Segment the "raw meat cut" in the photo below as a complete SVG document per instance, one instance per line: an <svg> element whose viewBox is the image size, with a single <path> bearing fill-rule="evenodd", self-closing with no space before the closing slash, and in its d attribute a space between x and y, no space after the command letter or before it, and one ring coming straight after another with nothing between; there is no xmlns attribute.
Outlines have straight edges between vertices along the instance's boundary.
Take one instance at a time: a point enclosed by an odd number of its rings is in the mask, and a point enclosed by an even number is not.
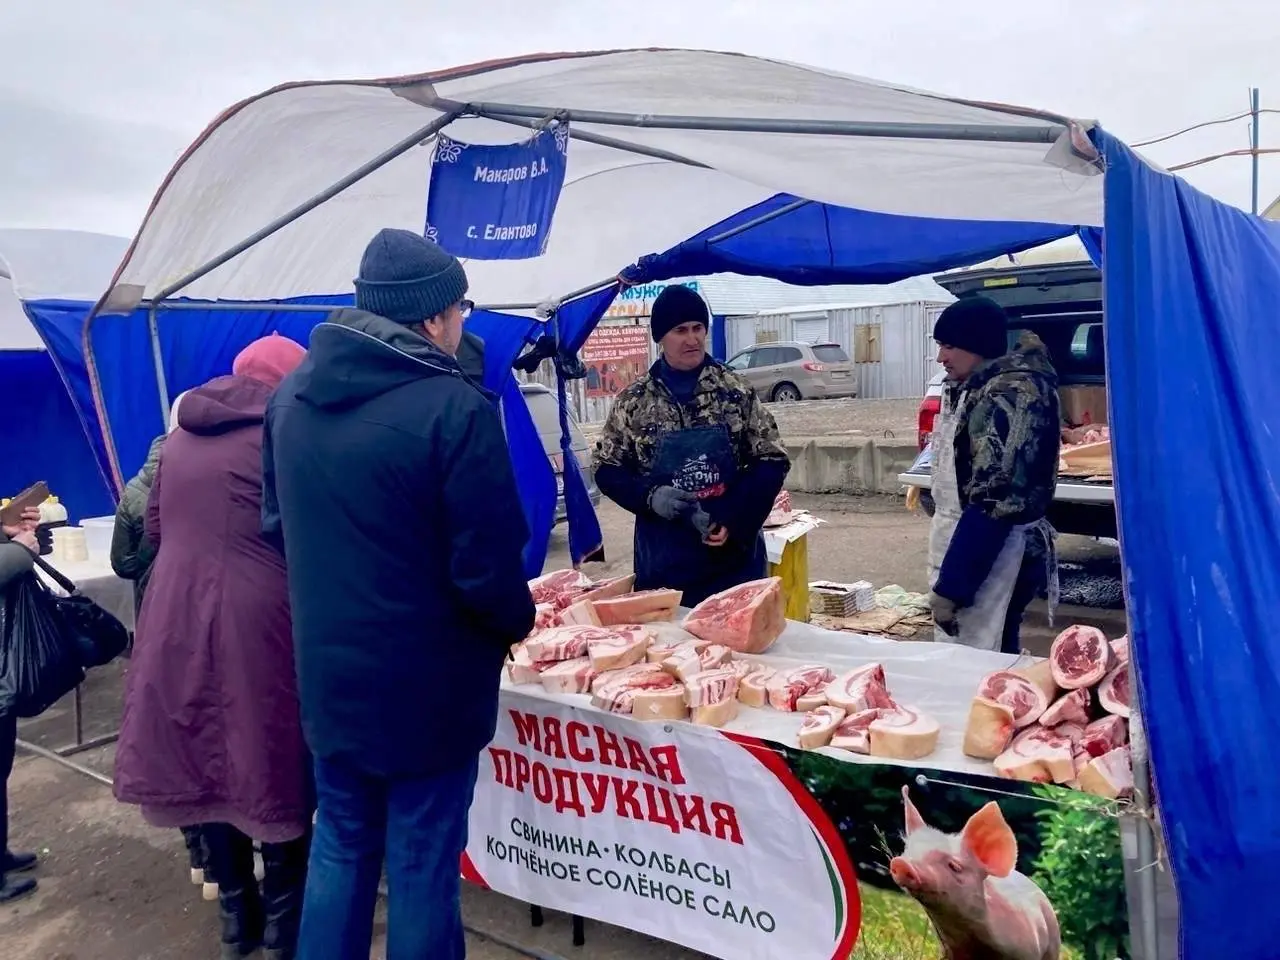
<svg viewBox="0 0 1280 960"><path fill-rule="evenodd" d="M1002 703L1012 709L1015 727L1020 729L1036 721L1050 705L1042 689L1031 681L1013 671L998 671L985 676L978 687L976 697Z"/></svg>
<svg viewBox="0 0 1280 960"><path fill-rule="evenodd" d="M770 705L776 709L791 712L796 711L799 698L823 688L835 678L834 674L829 668L819 665L809 665L778 671L767 681L766 688Z"/></svg>
<svg viewBox="0 0 1280 960"><path fill-rule="evenodd" d="M838 725L829 744L833 747L865 755L870 753L870 724L884 712L879 708L874 708L848 715Z"/></svg>
<svg viewBox="0 0 1280 960"><path fill-rule="evenodd" d="M769 682L775 675L776 671L771 668L754 665L758 667L744 675L740 679L738 698L744 704L755 707L765 707L769 701L767 686Z"/></svg>
<svg viewBox="0 0 1280 960"><path fill-rule="evenodd" d="M662 688L646 688L633 690L631 696L631 715L634 719L642 721L662 721L687 719L688 710L684 685L676 681L667 674L661 675L674 681L671 686Z"/></svg>
<svg viewBox="0 0 1280 960"><path fill-rule="evenodd" d="M592 705L616 714L632 714L634 696L636 692L670 690L679 685L673 677L660 671L646 670L619 670L607 679L597 681L592 687Z"/></svg>
<svg viewBox="0 0 1280 960"><path fill-rule="evenodd" d="M695 637L679 625L669 622L655 622L647 625L654 638L647 655L649 661L659 663L677 650L689 644L699 648L705 647L707 643Z"/></svg>
<svg viewBox="0 0 1280 960"><path fill-rule="evenodd" d="M1129 645L1129 641L1126 635L1111 641L1110 645L1112 650L1113 655L1117 663L1128 663L1130 658Z"/></svg>
<svg viewBox="0 0 1280 960"><path fill-rule="evenodd" d="M586 655L589 641L594 638L611 636L613 632L596 626L566 625L551 628L543 631L525 641L525 645L531 659L536 663L554 662L579 658Z"/></svg>
<svg viewBox="0 0 1280 960"><path fill-rule="evenodd" d="M711 596L696 606L684 620L684 627L692 634L710 642L724 645L739 653L764 653L782 633L786 625L781 578L773 577L742 584Z"/></svg>
<svg viewBox="0 0 1280 960"><path fill-rule="evenodd" d="M1134 785L1130 748L1126 745L1111 751L1100 757L1092 758L1078 776L1080 788L1087 792L1110 799L1124 798L1133 795Z"/></svg>
<svg viewBox="0 0 1280 960"><path fill-rule="evenodd" d="M590 587L579 599L594 602L621 596L631 593L635 578L634 573L624 576L593 583Z"/></svg>
<svg viewBox="0 0 1280 960"><path fill-rule="evenodd" d="M848 713L857 713L873 708L891 708L895 705L888 691L883 667L878 663L871 663L836 677L825 689L827 700L830 704L843 709Z"/></svg>
<svg viewBox="0 0 1280 960"><path fill-rule="evenodd" d="M737 674L731 669L723 668L701 672L691 677L686 684L686 701L691 709L690 719L695 723L717 727L736 718L738 705L737 694L739 682Z"/></svg>
<svg viewBox="0 0 1280 960"><path fill-rule="evenodd" d="M513 684L528 684L540 682L542 670L546 667L534 664L523 644L519 644L514 649L512 655L506 664L508 676Z"/></svg>
<svg viewBox="0 0 1280 960"><path fill-rule="evenodd" d="M1092 686L1102 680L1110 667L1112 660L1111 646L1102 631L1089 626L1073 625L1061 633L1052 644L1049 657L1054 679L1059 686L1068 690Z"/></svg>
<svg viewBox="0 0 1280 960"><path fill-rule="evenodd" d="M837 728L846 715L846 710L835 706L822 706L805 714L798 736L801 749L815 749L829 744Z"/></svg>
<svg viewBox="0 0 1280 960"><path fill-rule="evenodd" d="M559 624L557 612L553 603L543 603L535 605L535 623L531 635L540 631Z"/></svg>
<svg viewBox="0 0 1280 960"><path fill-rule="evenodd" d="M545 690L553 694L585 694L591 689L591 685L596 676L588 658L580 657L574 659L553 663L541 672L540 679Z"/></svg>
<svg viewBox="0 0 1280 960"><path fill-rule="evenodd" d="M796 702L796 712L808 712L816 709L820 707L828 705L829 701L825 692L820 690L799 697Z"/></svg>
<svg viewBox="0 0 1280 960"><path fill-rule="evenodd" d="M1124 663L1116 667L1102 680L1097 690L1099 703L1108 713L1127 719L1130 715L1130 685L1128 664Z"/></svg>
<svg viewBox="0 0 1280 960"><path fill-rule="evenodd" d="M972 702L963 743L964 754L978 759L993 760L1007 749L1015 730L1013 709L1006 704L984 697L976 697Z"/></svg>
<svg viewBox="0 0 1280 960"><path fill-rule="evenodd" d="M1070 691L1049 706L1039 718L1041 724L1046 727L1055 727L1064 723L1074 723L1083 726L1088 724L1092 697L1090 692L1086 687Z"/></svg>
<svg viewBox="0 0 1280 960"><path fill-rule="evenodd" d="M687 692L687 703L692 708L720 703L728 699L736 699L739 682L736 672L731 669L722 668L704 671L693 675L685 685Z"/></svg>
<svg viewBox="0 0 1280 960"><path fill-rule="evenodd" d="M1047 703L1052 703L1058 696L1059 688L1054 678L1051 663L1046 658L1026 667L1012 668L1012 672L1029 680L1041 689L1045 693Z"/></svg>
<svg viewBox="0 0 1280 960"><path fill-rule="evenodd" d="M645 627L637 625L614 627L600 632L605 635L588 637L588 655L594 668L599 672L618 669L636 664L645 659L645 654L651 641L651 636Z"/></svg>
<svg viewBox="0 0 1280 960"><path fill-rule="evenodd" d="M1064 722L1048 728L1054 733L1067 739L1071 742L1073 751L1078 755L1081 749L1081 743L1085 730L1085 726L1075 722Z"/></svg>
<svg viewBox="0 0 1280 960"><path fill-rule="evenodd" d="M663 668L687 684L694 674L728 664L733 653L729 648L716 644L707 644L703 646L690 645L677 650L661 664Z"/></svg>
<svg viewBox="0 0 1280 960"><path fill-rule="evenodd" d="M1045 783L1067 783L1075 778L1074 753L1070 739L1036 724L1016 736L1008 749L995 759L994 764L997 773L1004 777L1021 781Z"/></svg>
<svg viewBox="0 0 1280 960"><path fill-rule="evenodd" d="M673 619L681 601L681 591L665 589L654 589L596 601L594 606L602 624L606 626L618 624L632 624Z"/></svg>
<svg viewBox="0 0 1280 960"><path fill-rule="evenodd" d="M575 597L581 594L591 586L591 581L581 572L569 569L554 571L529 581L529 588L535 604L552 604L559 608L567 605Z"/></svg>
<svg viewBox="0 0 1280 960"><path fill-rule="evenodd" d="M597 674L591 686L591 692L595 693L604 685L628 677L640 675L662 673L661 669L655 665L644 663L639 663L630 666Z"/></svg>
<svg viewBox="0 0 1280 960"><path fill-rule="evenodd" d="M940 733L940 726L936 720L912 707L898 705L894 710L880 710L880 715L870 723L870 756L903 760L914 760L926 757L935 751Z"/></svg>
<svg viewBox="0 0 1280 960"><path fill-rule="evenodd" d="M1119 716L1111 715L1093 722L1086 727L1079 743L1079 750L1091 757L1099 757L1126 744L1128 740L1128 726L1126 721Z"/></svg>
<svg viewBox="0 0 1280 960"><path fill-rule="evenodd" d="M558 622L563 625L573 625L602 627L600 619L591 601L584 599L577 599L559 613Z"/></svg>

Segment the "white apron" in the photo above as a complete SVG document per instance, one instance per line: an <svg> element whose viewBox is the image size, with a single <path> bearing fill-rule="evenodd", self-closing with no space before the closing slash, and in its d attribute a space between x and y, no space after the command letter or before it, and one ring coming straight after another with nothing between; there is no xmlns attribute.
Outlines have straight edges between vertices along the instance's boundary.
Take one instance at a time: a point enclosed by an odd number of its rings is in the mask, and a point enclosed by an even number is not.
<svg viewBox="0 0 1280 960"><path fill-rule="evenodd" d="M980 649L998 652L1001 648L1006 615L1019 572L1025 548L1027 526L1019 525L1012 529L987 578L980 587L973 604L957 612L958 636L952 637L935 625L935 641L962 644ZM957 408L963 406L964 391L957 396L955 406L948 409L948 391L944 391L943 409L935 419L932 441L932 492L935 508L930 531L929 550L929 583L935 585L948 548L963 509L955 471L954 440L958 425ZM1057 591L1051 587L1051 597Z"/></svg>

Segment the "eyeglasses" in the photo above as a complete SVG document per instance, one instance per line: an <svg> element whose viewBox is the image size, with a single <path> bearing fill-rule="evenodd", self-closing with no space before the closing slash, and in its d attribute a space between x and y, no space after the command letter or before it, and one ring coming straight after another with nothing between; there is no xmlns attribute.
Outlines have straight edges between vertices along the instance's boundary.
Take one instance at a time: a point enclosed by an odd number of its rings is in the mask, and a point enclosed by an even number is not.
<svg viewBox="0 0 1280 960"><path fill-rule="evenodd" d="M459 308L463 319L467 320L472 313L475 307L474 302L468 299L464 299L459 302Z"/></svg>

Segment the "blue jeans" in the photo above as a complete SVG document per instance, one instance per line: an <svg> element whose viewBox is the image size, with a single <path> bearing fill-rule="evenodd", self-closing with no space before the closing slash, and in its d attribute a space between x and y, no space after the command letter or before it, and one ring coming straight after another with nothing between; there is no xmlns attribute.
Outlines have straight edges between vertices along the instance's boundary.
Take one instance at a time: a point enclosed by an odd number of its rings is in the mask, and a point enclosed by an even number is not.
<svg viewBox="0 0 1280 960"><path fill-rule="evenodd" d="M460 860L467 842L467 819L478 771L478 758L462 769L431 777L387 780L343 764L316 760L317 820L310 856L297 960L368 960L378 885L385 857L389 897L388 910L387 960L464 960L465 946L460 909Z"/></svg>

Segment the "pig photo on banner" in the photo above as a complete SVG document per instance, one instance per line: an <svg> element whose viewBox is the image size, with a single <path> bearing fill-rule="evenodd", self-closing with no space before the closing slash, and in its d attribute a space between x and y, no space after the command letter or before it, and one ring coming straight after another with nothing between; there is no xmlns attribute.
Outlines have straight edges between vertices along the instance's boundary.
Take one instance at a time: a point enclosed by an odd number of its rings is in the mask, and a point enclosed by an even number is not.
<svg viewBox="0 0 1280 960"><path fill-rule="evenodd" d="M819 754L785 750L788 766L831 819L846 845L857 874L862 920L852 960L917 960L939 957L949 960L1127 960L1130 956L1126 895L1118 823L1111 803L1061 787L936 772L897 765L842 762Z"/></svg>

